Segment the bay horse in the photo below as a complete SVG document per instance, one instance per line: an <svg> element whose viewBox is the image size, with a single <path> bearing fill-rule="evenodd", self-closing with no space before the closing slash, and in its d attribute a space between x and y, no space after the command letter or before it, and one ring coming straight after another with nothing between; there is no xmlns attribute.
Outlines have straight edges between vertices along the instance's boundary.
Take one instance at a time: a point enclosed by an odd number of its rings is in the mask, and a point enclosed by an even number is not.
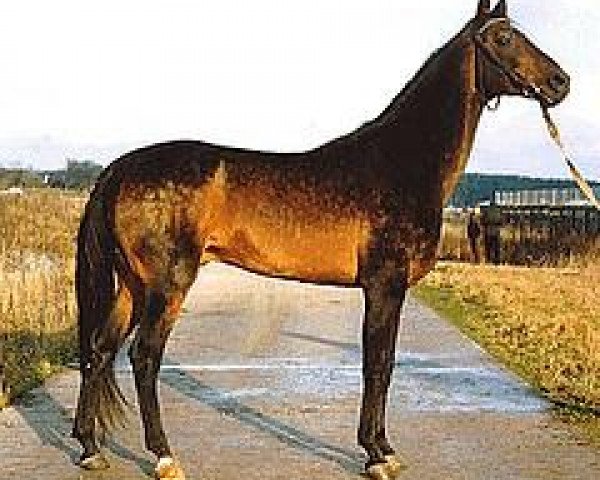
<svg viewBox="0 0 600 480"><path fill-rule="evenodd" d="M218 146L197 141L177 141L141 148L116 159L100 176L87 203L78 234L76 278L79 324L81 385L73 433L84 449L79 465L90 469L107 467L97 439L124 411L113 368L116 352L135 331L130 352L147 448L157 456L156 476L160 479L184 479L182 467L174 460L161 422L157 392L157 377L165 344L187 293L201 267L211 261L225 262L259 274L308 282L361 288L364 295L363 356L363 388L357 441L367 452L366 474L378 480L394 479L401 467L386 436L386 403L394 361L399 314L407 290L434 267L443 208L466 166L480 117L487 103L506 94L532 98L546 108L559 104L569 92L569 76L509 21L505 0L491 8L489 0L479 0L475 16L427 62L379 116L349 134L302 153L271 153Z"/></svg>

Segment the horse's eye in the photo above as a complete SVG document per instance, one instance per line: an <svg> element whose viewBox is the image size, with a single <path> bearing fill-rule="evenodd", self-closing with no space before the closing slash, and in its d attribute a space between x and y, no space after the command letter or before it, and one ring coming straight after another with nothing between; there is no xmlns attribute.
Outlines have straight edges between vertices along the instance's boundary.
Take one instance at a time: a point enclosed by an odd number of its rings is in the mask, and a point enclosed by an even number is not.
<svg viewBox="0 0 600 480"><path fill-rule="evenodd" d="M498 46L504 47L508 46L511 42L513 37L512 31L508 30L504 30L499 32L496 38L496 42Z"/></svg>

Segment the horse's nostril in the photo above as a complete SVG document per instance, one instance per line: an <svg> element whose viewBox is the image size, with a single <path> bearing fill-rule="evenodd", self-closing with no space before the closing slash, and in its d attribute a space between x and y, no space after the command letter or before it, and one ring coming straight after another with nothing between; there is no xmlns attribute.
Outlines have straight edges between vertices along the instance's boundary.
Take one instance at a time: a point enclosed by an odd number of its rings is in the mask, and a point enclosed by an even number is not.
<svg viewBox="0 0 600 480"><path fill-rule="evenodd" d="M565 76L559 73L557 73L550 78L548 82L550 87L556 91L561 91L568 87L568 78Z"/></svg>

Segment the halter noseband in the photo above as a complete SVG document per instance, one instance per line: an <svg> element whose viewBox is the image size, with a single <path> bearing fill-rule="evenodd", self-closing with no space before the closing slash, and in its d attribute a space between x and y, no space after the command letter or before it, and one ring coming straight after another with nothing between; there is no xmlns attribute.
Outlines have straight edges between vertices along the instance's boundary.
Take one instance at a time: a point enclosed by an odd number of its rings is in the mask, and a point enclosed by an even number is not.
<svg viewBox="0 0 600 480"><path fill-rule="evenodd" d="M483 39L483 36L490 27L498 23L507 23L510 27L510 20L507 18L493 18L486 22L477 32L474 36L473 40L478 50L480 50L489 61L491 65L505 75L516 88L519 89L524 97L533 98L543 104L545 101L540 88L524 78L512 69L505 65L502 61ZM493 106L488 105L490 100L485 88L485 80L483 77L483 68L482 63L479 59L476 66L477 70L478 88L480 94L486 107L490 110L495 110L499 107L500 101L500 95L496 95L496 104Z"/></svg>

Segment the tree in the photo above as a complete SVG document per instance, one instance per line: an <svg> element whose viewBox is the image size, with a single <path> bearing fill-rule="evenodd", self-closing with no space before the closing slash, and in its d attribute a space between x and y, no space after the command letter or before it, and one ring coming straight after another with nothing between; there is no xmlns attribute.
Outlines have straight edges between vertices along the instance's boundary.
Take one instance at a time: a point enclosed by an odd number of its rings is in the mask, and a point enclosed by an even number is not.
<svg viewBox="0 0 600 480"><path fill-rule="evenodd" d="M104 167L91 161L79 161L68 158L66 170L60 172L56 172L56 175L52 175L53 180L61 179L65 188L76 189L88 189L92 187L95 181Z"/></svg>

